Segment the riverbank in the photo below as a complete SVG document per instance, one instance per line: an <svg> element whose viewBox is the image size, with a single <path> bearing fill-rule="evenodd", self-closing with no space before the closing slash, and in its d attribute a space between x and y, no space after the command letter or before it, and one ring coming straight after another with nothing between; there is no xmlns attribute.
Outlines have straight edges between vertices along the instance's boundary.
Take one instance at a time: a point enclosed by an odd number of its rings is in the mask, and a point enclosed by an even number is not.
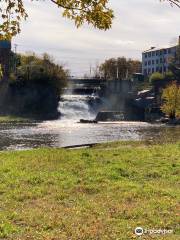
<svg viewBox="0 0 180 240"><path fill-rule="evenodd" d="M136 237L133 232L138 225L148 229L166 229L173 230L174 234L168 234L165 236L158 235L156 239L169 239L174 240L178 238L178 227L177 223L178 219L178 167L180 156L180 147L179 143L175 144L161 145L150 145L144 142L118 142L98 145L90 149L69 150L59 149L40 149L27 151L11 152L0 152L0 171L1 175L0 196L0 238L5 239L17 239L21 240L32 239L41 239L45 240L60 239L62 240L69 239L77 240L82 239L98 239L105 240L114 239L132 239ZM153 236L147 235L142 239L151 239Z"/></svg>
<svg viewBox="0 0 180 240"><path fill-rule="evenodd" d="M1 116L0 114L0 123L23 123L32 122L32 120L27 118L19 117L11 115L7 115Z"/></svg>

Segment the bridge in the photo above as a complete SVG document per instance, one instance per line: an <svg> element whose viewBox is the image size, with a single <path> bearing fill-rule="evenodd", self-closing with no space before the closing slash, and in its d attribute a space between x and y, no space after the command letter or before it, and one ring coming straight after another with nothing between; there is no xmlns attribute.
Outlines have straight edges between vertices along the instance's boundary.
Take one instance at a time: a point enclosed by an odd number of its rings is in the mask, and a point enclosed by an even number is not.
<svg viewBox="0 0 180 240"><path fill-rule="evenodd" d="M68 80L68 90L75 92L73 93L82 94L91 94L96 92L99 91L104 88L106 84L106 80L98 78L71 78L69 79Z"/></svg>
<svg viewBox="0 0 180 240"><path fill-rule="evenodd" d="M98 78L70 78L69 80L68 78L68 83L73 84L82 84L86 86L100 86L105 85L106 81L106 80Z"/></svg>

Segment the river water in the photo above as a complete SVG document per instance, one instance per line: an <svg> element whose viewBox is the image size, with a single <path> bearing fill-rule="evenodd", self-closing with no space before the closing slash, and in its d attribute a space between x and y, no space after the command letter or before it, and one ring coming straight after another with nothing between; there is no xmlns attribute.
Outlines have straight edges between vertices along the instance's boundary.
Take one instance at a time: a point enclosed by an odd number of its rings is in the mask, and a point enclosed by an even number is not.
<svg viewBox="0 0 180 240"><path fill-rule="evenodd" d="M0 150L17 150L44 147L59 147L83 144L91 143L95 143L119 140L146 140L166 142L173 140L180 140L180 127L168 127L164 125L154 125L142 122L123 122L109 123L87 124L81 124L77 122L82 118L88 119L92 119L96 116L91 112L87 103L88 96L66 95L68 96L64 96L64 101L61 102L59 106L62 116L60 120L26 123L0 123Z"/></svg>

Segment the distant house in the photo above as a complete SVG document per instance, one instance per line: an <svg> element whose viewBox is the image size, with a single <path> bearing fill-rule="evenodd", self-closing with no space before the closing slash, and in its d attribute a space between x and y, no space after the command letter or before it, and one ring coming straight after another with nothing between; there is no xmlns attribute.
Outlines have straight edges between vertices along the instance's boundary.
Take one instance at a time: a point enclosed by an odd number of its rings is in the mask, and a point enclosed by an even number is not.
<svg viewBox="0 0 180 240"><path fill-rule="evenodd" d="M0 62L3 72L3 78L4 80L8 78L9 74L10 63L11 47L11 42L7 40L0 40Z"/></svg>
<svg viewBox="0 0 180 240"><path fill-rule="evenodd" d="M144 51L142 54L142 73L144 76L148 76L155 72L165 73L166 72L169 70L169 65L172 59L176 57L178 46L180 46L180 35L179 37L179 45L174 46L165 48L158 48L152 47L148 50Z"/></svg>

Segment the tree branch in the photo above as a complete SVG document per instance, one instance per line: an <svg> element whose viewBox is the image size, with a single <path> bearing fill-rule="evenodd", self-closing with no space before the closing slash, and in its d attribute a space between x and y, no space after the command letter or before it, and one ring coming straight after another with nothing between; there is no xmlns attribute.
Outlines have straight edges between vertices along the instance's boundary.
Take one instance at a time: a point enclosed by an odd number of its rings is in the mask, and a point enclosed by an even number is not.
<svg viewBox="0 0 180 240"><path fill-rule="evenodd" d="M55 4L59 7L63 7L61 8L72 10L85 11L84 8L78 8L66 6L59 3L55 0L50 0L51 2ZM88 7L85 7L86 10Z"/></svg>
<svg viewBox="0 0 180 240"><path fill-rule="evenodd" d="M179 9L180 7L180 1L178 0L166 0L169 1L171 5L176 5Z"/></svg>

